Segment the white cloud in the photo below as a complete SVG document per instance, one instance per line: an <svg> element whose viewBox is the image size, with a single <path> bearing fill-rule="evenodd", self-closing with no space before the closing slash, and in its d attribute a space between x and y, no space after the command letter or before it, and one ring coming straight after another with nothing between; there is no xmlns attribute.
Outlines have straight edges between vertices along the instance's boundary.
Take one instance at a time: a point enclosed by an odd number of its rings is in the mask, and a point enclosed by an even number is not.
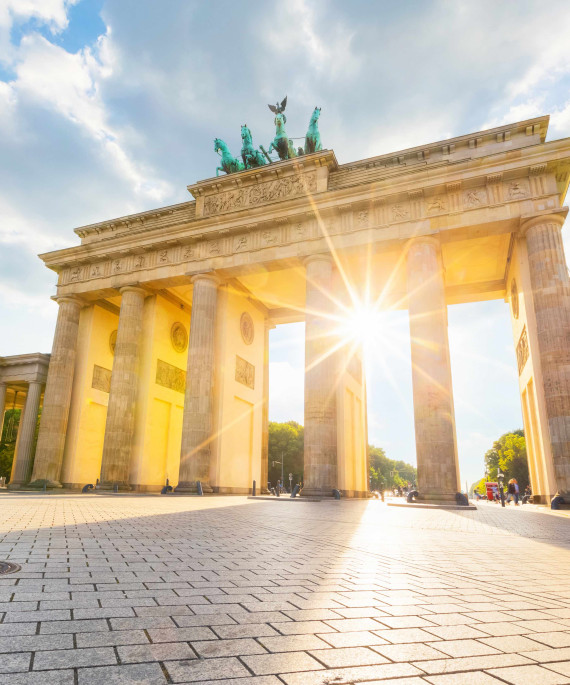
<svg viewBox="0 0 570 685"><path fill-rule="evenodd" d="M271 420L280 421L294 420L302 424L304 423L304 370L302 365L294 365L288 362L272 362L269 366L270 392L270 412Z"/></svg>

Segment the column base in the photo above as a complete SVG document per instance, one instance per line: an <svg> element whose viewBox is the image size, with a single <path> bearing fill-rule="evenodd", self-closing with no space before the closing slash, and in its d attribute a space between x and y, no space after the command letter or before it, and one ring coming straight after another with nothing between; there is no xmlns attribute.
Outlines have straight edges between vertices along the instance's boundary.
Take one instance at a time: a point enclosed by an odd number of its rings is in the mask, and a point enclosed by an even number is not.
<svg viewBox="0 0 570 685"><path fill-rule="evenodd" d="M116 482L104 482L100 483L98 489L105 491L113 491L116 484L118 487L118 492L130 492L132 489L130 485L126 483Z"/></svg>
<svg viewBox="0 0 570 685"><path fill-rule="evenodd" d="M26 487L32 489L36 489L41 490L45 488L48 489L55 489L62 488L62 484L58 481L51 480L47 479L38 479L34 481L29 483Z"/></svg>
<svg viewBox="0 0 570 685"><path fill-rule="evenodd" d="M184 494L197 494L197 481L191 482L182 482L178 484L174 490L175 493ZM212 488L209 483L201 482L202 489L203 493L213 494L213 488Z"/></svg>
<svg viewBox="0 0 570 685"><path fill-rule="evenodd" d="M303 497L334 498L333 492L333 488L319 488L313 487L313 488L305 486L299 494L298 496Z"/></svg>

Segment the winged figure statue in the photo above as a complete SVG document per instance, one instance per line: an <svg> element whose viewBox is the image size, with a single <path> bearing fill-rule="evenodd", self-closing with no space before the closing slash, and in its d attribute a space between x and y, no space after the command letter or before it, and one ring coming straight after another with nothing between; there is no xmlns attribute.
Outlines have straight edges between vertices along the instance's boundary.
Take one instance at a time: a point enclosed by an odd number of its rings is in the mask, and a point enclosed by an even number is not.
<svg viewBox="0 0 570 685"><path fill-rule="evenodd" d="M276 103L276 105L268 105L269 109L275 114L283 113L285 110L287 102L287 96L286 96L281 103L282 104Z"/></svg>

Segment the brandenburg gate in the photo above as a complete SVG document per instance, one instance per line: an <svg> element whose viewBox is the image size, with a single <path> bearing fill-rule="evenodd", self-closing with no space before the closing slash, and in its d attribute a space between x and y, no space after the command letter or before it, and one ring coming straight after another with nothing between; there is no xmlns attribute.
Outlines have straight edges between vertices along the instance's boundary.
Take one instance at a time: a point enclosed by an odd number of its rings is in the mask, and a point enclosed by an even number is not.
<svg viewBox="0 0 570 685"><path fill-rule="evenodd" d="M570 497L570 283L560 233L568 210L562 206L569 183L570 139L545 141L549 117L542 117L350 163L339 165L332 150L321 150L198 182L188 188L193 198L186 202L78 228L79 245L40 256L58 275L56 300L59 310L31 482L52 487L78 487L100 478L102 486L156 492L168 481L180 492L194 491L199 480L206 492L250 493L253 480L267 484L269 330L278 324L306 321L304 494L329 496L336 487L347 497L365 495L367 488L366 393L359 348L338 339L335 326L351 305L351 292L369 287L373 301L381 296L382 306L409 310L419 497L434 501L454 500L460 486L447 325L447 305L503 298L511 318L533 492L545 502L556 493Z"/></svg>

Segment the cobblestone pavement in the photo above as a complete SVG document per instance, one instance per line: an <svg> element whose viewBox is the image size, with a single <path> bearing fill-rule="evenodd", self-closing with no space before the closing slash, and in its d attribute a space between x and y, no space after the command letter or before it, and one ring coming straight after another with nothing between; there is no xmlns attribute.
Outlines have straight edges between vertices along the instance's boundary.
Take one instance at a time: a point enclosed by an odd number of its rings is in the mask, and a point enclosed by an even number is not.
<svg viewBox="0 0 570 685"><path fill-rule="evenodd" d="M363 682L386 685L491 685L497 683L552 685L570 683L570 522L567 516L539 512L531 507L505 508L482 503L476 512L391 508L378 501L283 502L255 501L240 497L170 497L123 495L9 494L0 494L0 559L20 563L22 571L0 577L0 685L118 685L180 683L251 685L343 685Z"/></svg>

